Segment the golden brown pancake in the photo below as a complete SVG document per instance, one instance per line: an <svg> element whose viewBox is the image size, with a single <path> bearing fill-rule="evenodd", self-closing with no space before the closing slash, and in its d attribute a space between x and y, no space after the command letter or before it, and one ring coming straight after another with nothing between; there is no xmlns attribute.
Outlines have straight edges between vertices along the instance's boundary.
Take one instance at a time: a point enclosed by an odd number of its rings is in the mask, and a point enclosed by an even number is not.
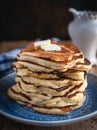
<svg viewBox="0 0 97 130"><path fill-rule="evenodd" d="M54 41L51 41L51 44L55 44L61 47L61 51L45 51L38 47L37 50L34 46L35 43L33 42L26 48L22 50L21 51L17 56L17 61L13 63L14 68L14 72L15 71L17 75L15 81L16 79L16 84L9 88L8 93L9 96L18 103L25 105L32 108L34 110L41 113L62 115L67 114L73 110L82 107L83 104L86 98L85 91L85 90L87 86L87 73L90 69L91 67L91 63L86 59L85 59L83 54L76 46L71 43L67 43L63 41L58 43Z"/></svg>
<svg viewBox="0 0 97 130"><path fill-rule="evenodd" d="M73 58L73 56L77 55L75 54L80 54L81 53L82 54L77 47L73 44L64 42L60 42L58 43L54 41L50 42L53 44L56 44L61 47L61 51L55 51L57 52L53 51L47 51L49 52L45 51L41 50L43 49L39 49L35 50L34 46L34 42L33 42L26 48L21 51L20 54L24 54L34 56L36 57L48 59L59 62L63 61L68 62L68 60L72 60Z"/></svg>

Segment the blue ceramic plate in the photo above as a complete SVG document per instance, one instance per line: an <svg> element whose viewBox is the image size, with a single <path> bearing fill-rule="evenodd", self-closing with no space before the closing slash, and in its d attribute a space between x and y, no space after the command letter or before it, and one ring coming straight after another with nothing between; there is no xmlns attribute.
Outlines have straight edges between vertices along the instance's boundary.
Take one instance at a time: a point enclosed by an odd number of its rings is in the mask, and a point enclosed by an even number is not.
<svg viewBox="0 0 97 130"><path fill-rule="evenodd" d="M61 116L55 115L51 115L41 114L34 111L30 108L20 105L14 101L10 99L7 95L7 92L8 88L14 84L15 84L15 73L11 73L13 74L10 74L0 80L0 113L5 116L13 120L24 123L28 124L44 126L57 126L61 125L68 124L76 122L87 119L88 118L95 116L97 113L97 77L91 74L88 74L88 86L86 92L87 97L85 102L83 106L79 109L72 111L70 114Z"/></svg>

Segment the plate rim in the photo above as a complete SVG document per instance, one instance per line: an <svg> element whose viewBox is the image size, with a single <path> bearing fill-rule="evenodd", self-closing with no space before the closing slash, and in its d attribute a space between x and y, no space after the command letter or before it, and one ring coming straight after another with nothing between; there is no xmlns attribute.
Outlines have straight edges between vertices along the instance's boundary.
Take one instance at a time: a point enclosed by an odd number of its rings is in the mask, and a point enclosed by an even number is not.
<svg viewBox="0 0 97 130"><path fill-rule="evenodd" d="M31 120L23 118L17 117L7 113L8 112L1 111L0 109L0 114L1 114L6 117L15 121L22 123L31 125L44 126L50 126L48 125L53 126L55 126L64 125L76 123L82 121L93 117L97 115L97 111L93 112L89 114L86 115L88 116L83 116L71 119L64 120L54 121L43 121Z"/></svg>
<svg viewBox="0 0 97 130"><path fill-rule="evenodd" d="M85 120L93 117L97 115L97 110L86 115L84 115L80 117L76 117L71 119L64 120L50 121L44 121L32 120L20 117L18 117L14 115L8 113L0 109L0 114L1 114L8 118L18 122L31 125L44 126L50 126L48 125L53 126L57 126L70 124L77 123L77 122ZM15 72L11 73L1 78L0 81L1 83L1 79L2 80L10 76L15 74ZM90 75L96 78L97 78L97 76L93 74L89 73L87 74Z"/></svg>

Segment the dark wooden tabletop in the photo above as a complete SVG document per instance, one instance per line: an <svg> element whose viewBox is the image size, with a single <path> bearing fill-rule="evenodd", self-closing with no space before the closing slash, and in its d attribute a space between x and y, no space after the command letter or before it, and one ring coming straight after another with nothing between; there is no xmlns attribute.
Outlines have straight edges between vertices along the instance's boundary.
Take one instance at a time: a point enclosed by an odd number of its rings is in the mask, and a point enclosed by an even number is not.
<svg viewBox="0 0 97 130"><path fill-rule="evenodd" d="M94 117L87 120L83 121L73 124L66 125L55 127L42 127L30 125L23 124L12 120L5 117L6 116L0 115L0 130L50 130L48 129L53 130L96 130L97 128L97 116ZM13 41L11 42L1 42L0 45L0 53L2 52L6 52L16 48L22 46L26 44L29 44L29 41L19 41L15 42ZM97 75L97 66L93 66L90 72L94 74L95 75Z"/></svg>

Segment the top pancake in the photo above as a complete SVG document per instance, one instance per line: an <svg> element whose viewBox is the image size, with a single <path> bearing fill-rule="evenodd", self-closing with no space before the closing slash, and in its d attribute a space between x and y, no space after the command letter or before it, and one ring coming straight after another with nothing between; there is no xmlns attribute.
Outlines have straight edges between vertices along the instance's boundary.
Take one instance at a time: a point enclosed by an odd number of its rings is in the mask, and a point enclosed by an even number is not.
<svg viewBox="0 0 97 130"><path fill-rule="evenodd" d="M60 62L65 61L65 63L68 62L72 61L75 56L75 60L78 56L81 56L82 60L83 58L84 60L83 55L80 51L75 45L71 43L67 43L64 41L59 42L51 41L51 45L52 43L55 44L56 44L61 47L61 51L43 51L43 50L39 48L40 49L35 49L34 46L34 42L30 42L32 43L26 48L21 51L20 54L24 54L37 57L42 58L43 58L54 61Z"/></svg>

